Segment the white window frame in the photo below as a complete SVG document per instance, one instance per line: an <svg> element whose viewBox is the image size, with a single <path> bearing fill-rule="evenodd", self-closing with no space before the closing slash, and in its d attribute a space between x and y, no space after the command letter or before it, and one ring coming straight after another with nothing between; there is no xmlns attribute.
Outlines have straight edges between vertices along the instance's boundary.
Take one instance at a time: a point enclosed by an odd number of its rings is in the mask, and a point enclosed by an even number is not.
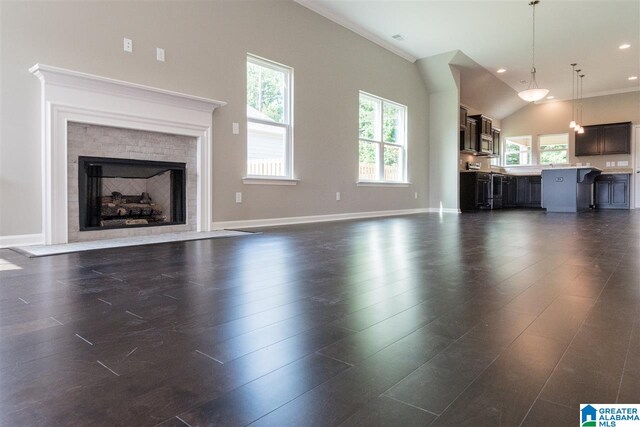
<svg viewBox="0 0 640 427"><path fill-rule="evenodd" d="M543 163L541 160L543 152L560 152L565 151L566 153L567 161L564 163L555 163L558 164L569 164L569 133L556 133L554 134L542 134L538 135L537 148L537 164L542 165L549 165L552 163ZM541 141L543 137L552 137L555 136L566 136L566 149L549 149L543 150L542 147Z"/></svg>
<svg viewBox="0 0 640 427"><path fill-rule="evenodd" d="M503 148L501 157L503 166L505 167L509 167L530 166L535 165L534 158L533 159L534 154L533 139L532 135L523 135L517 136L504 137L503 142ZM529 142L528 155L529 153L529 163L525 164L511 165L507 164L507 146L508 140L513 139L517 139L520 138L528 138ZM522 150L519 151L522 153Z"/></svg>
<svg viewBox="0 0 640 427"><path fill-rule="evenodd" d="M274 122L253 118L247 117L247 125L246 158L247 178L268 179L278 180L287 179L294 180L293 170L293 108L293 68L252 54L247 54L246 64L250 63L284 73L285 77L285 91L283 103L283 115L284 119L283 123ZM283 128L286 133L285 175L251 175L248 173L249 169L249 123L253 123ZM245 92L247 86L246 82L248 71L245 67ZM244 103L248 105L247 98ZM248 97L248 91L244 94Z"/></svg>
<svg viewBox="0 0 640 427"><path fill-rule="evenodd" d="M407 165L408 139L407 134L408 112L407 106L363 91L359 91L358 102L358 112L359 110L362 97L371 99L376 102L380 102L380 116L375 118L380 120L376 125L380 130L380 140L364 138L358 135L358 148L361 141L376 144L378 152L378 179L374 180L368 180L360 178L360 172L358 167L358 183L373 183L396 184L408 184L407 178L408 176ZM402 135L404 140L400 143L395 143L385 142L383 133L384 123L384 108L385 104L389 104L399 108L403 111ZM386 180L384 177L384 148L387 146L400 148L400 165L402 169L401 180Z"/></svg>

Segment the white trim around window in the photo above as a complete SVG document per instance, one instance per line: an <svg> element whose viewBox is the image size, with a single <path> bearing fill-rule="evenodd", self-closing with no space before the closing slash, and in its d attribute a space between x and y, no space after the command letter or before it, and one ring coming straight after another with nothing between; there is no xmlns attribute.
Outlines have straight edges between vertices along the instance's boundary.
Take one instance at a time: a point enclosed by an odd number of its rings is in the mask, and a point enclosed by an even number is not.
<svg viewBox="0 0 640 427"><path fill-rule="evenodd" d="M244 183L255 183L247 181L266 179L273 181L294 181L293 152L293 68L253 55L247 54L247 172Z"/></svg>
<svg viewBox="0 0 640 427"><path fill-rule="evenodd" d="M500 160L503 167L511 167L542 166L552 165L565 165L569 163L569 133L559 133L557 134L541 134L536 136L535 141L533 136L529 135L504 137L502 143ZM520 146L520 150L514 150L515 146ZM549 160L550 157L557 161Z"/></svg>
<svg viewBox="0 0 640 427"><path fill-rule="evenodd" d="M365 92L359 91L359 153L358 186L407 186L407 120L408 114L406 106Z"/></svg>

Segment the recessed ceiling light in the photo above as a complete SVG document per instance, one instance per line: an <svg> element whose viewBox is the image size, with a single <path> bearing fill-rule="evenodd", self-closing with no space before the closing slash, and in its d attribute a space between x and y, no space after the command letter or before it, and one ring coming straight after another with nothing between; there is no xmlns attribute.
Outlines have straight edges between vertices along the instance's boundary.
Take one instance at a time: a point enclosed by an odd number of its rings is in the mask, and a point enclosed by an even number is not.
<svg viewBox="0 0 640 427"><path fill-rule="evenodd" d="M630 44L626 44L626 43L621 45L620 44L619 49L621 49L621 50L630 48L631 45Z"/></svg>
<svg viewBox="0 0 640 427"><path fill-rule="evenodd" d="M497 70L497 73L503 73L507 71L506 69L502 68L501 68Z"/></svg>
<svg viewBox="0 0 640 427"><path fill-rule="evenodd" d="M403 36L400 34L396 34L391 36L392 38L398 41L403 41L405 40Z"/></svg>
<svg viewBox="0 0 640 427"><path fill-rule="evenodd" d="M550 100L556 98L553 96L548 96L545 98Z"/></svg>
<svg viewBox="0 0 640 427"><path fill-rule="evenodd" d="M629 80L636 80L639 78L636 76L632 76L627 79Z"/></svg>

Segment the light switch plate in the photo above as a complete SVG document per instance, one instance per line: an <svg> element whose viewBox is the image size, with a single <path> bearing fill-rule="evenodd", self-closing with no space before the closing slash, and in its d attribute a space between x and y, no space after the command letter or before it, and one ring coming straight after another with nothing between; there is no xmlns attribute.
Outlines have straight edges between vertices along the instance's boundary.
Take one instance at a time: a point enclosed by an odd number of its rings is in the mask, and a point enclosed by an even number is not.
<svg viewBox="0 0 640 427"><path fill-rule="evenodd" d="M617 164L619 166L627 167L629 164L629 162L627 161L618 161Z"/></svg>
<svg viewBox="0 0 640 427"><path fill-rule="evenodd" d="M232 133L235 134L239 134L239 123L234 122L233 124L232 122Z"/></svg>
<svg viewBox="0 0 640 427"><path fill-rule="evenodd" d="M235 199L236 203L242 203L242 193L240 192L236 192L235 195Z"/></svg>
<svg viewBox="0 0 640 427"><path fill-rule="evenodd" d="M156 57L157 61L164 62L165 60L165 50L162 48L156 48Z"/></svg>
<svg viewBox="0 0 640 427"><path fill-rule="evenodd" d="M336 192L336 201L340 201L341 199L341 194L340 192Z"/></svg>

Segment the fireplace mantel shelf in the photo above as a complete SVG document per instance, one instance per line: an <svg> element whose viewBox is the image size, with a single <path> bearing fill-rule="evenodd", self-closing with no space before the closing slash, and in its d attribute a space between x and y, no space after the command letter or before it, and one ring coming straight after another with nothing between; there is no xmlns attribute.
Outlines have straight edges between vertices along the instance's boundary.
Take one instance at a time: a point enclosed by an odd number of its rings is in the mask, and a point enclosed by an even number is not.
<svg viewBox="0 0 640 427"><path fill-rule="evenodd" d="M164 103L202 111L212 112L215 108L225 106L226 102L211 99L138 84L80 72L38 63L28 70L40 79L50 84L105 93L115 94L156 102Z"/></svg>

